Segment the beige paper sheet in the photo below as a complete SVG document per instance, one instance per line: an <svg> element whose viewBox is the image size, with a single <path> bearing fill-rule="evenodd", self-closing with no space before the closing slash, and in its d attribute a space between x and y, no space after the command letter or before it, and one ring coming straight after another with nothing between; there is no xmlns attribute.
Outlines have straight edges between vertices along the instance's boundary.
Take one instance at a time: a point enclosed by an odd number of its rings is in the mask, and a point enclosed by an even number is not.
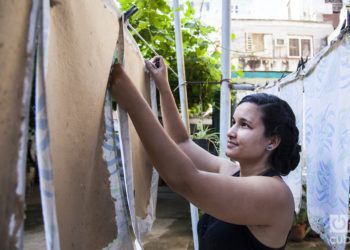
<svg viewBox="0 0 350 250"><path fill-rule="evenodd" d="M130 119L129 124L132 152L132 159L134 179L135 201L135 211L137 216L144 218L147 216L147 207L149 202L152 173L152 165L142 144ZM124 45L124 57L125 69L128 74L148 103L150 104L150 90L149 77L145 72L144 67L145 69L143 58L139 52L138 48L128 32L123 35L125 40Z"/></svg>
<svg viewBox="0 0 350 250"><path fill-rule="evenodd" d="M102 156L102 143L104 131L103 113L104 97L114 50L116 45L119 26L117 17L111 13L101 0L86 1L82 0L59 0L51 9L49 49L49 59L46 92L53 167L61 249L101 249L117 237L114 206L111 197L108 178L108 172Z"/></svg>
<svg viewBox="0 0 350 250"><path fill-rule="evenodd" d="M25 70L27 37L29 24L29 17L32 1L27 0L25 1L18 0L14 1L0 1L0 86L0 249L15 249L16 240L15 236L20 227L24 219L23 212L23 200L16 194L17 180L17 165L19 146L20 132L23 86ZM14 215L12 236L9 235L10 216Z"/></svg>

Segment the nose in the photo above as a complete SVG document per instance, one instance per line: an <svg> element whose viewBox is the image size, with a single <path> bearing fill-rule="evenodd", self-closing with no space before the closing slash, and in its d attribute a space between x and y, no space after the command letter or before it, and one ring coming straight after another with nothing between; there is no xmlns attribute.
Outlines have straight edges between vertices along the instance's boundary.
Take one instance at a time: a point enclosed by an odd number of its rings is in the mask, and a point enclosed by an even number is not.
<svg viewBox="0 0 350 250"><path fill-rule="evenodd" d="M235 138L236 136L236 128L235 124L233 125L229 128L229 129L227 133L227 137L231 138L229 137L231 137Z"/></svg>

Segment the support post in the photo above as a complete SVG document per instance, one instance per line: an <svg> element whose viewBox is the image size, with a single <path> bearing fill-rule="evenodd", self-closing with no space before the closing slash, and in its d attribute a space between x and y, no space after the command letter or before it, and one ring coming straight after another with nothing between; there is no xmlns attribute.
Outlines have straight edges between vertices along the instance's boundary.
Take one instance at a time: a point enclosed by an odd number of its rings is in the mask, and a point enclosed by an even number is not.
<svg viewBox="0 0 350 250"><path fill-rule="evenodd" d="M230 125L231 103L230 96L230 92L229 79L231 79L230 50L230 31L231 15L230 0L222 0L222 53L221 57L222 69L221 67L222 75L221 91L220 100L220 156L225 156L225 151L227 144L227 135L226 135Z"/></svg>
<svg viewBox="0 0 350 250"><path fill-rule="evenodd" d="M176 54L177 60L178 80L180 97L181 113L182 120L188 131L189 131L188 105L187 96L187 89L185 75L184 61L181 29L179 7L179 0L173 0L174 16L174 21L176 44ZM197 233L198 213L198 209L192 204L190 204L191 218L192 226L192 230L194 245L194 250L198 250L198 237Z"/></svg>

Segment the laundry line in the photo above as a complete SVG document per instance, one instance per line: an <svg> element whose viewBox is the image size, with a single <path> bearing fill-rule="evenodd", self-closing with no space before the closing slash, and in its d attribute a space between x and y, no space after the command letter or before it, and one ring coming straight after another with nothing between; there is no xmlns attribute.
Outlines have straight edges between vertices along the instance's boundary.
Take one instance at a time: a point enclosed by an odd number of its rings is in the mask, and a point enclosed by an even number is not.
<svg viewBox="0 0 350 250"><path fill-rule="evenodd" d="M272 88L276 86L280 89L296 81L301 80L312 73L323 58L325 58L328 54L332 52L336 43L342 40L345 35L350 34L350 11L345 6L346 12L344 15L344 19L342 23L339 23L339 27L329 36L333 39L329 41L329 44L316 54L313 58L304 60L302 56L298 64L297 70L284 78L279 79L271 83L267 82L266 84L258 86L256 89L257 91L260 90ZM337 33L337 29L339 34L334 35L332 34Z"/></svg>
<svg viewBox="0 0 350 250"><path fill-rule="evenodd" d="M229 80L230 85L229 85L231 89L236 90L255 90L256 87L252 84L248 83L236 83L232 82ZM139 33L129 22L127 19L126 22L125 20L127 27L131 29L130 30L137 35L140 40L144 42L144 43L156 56L160 56L157 52ZM187 82L189 81L184 82L173 89L173 93L174 92L181 86L187 84L221 84L224 80L228 79L224 79L218 82L216 81L208 81L210 82L204 81L197 81ZM178 75L170 65L166 65L170 70L176 77L176 78L180 77Z"/></svg>

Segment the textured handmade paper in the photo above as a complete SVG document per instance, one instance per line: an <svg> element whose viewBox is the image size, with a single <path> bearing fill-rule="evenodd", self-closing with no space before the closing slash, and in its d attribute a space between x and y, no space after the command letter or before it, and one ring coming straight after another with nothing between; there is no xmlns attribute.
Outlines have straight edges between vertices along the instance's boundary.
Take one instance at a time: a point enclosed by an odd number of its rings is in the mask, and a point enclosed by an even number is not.
<svg viewBox="0 0 350 250"><path fill-rule="evenodd" d="M20 130L21 122L24 118L21 113L25 71L26 57L27 59L26 50L29 22L29 18L31 7L31 1L20 1L0 1L0 95L0 193L0 249L15 249L16 237L24 218L23 209L23 200L16 192L18 178L17 167L17 163L19 159L19 151L21 134Z"/></svg>
<svg viewBox="0 0 350 250"><path fill-rule="evenodd" d="M107 167L102 157L102 146L104 130L103 111L104 98L112 59L118 36L118 19L102 1L64 0L56 1L51 10L50 22L49 59L46 92L53 165L61 249L100 249L106 246L116 237L115 212L110 192Z"/></svg>
<svg viewBox="0 0 350 250"><path fill-rule="evenodd" d="M147 217L147 207L149 202L152 174L152 165L131 121L129 121L130 129L130 133L132 152L132 162L134 177L135 201L135 209L136 215L142 218ZM148 103L151 103L150 98L150 90L149 77L145 71L145 65L142 57L136 44L131 37L129 33L125 33L124 36L125 41L124 44L124 65L126 71L136 86Z"/></svg>

